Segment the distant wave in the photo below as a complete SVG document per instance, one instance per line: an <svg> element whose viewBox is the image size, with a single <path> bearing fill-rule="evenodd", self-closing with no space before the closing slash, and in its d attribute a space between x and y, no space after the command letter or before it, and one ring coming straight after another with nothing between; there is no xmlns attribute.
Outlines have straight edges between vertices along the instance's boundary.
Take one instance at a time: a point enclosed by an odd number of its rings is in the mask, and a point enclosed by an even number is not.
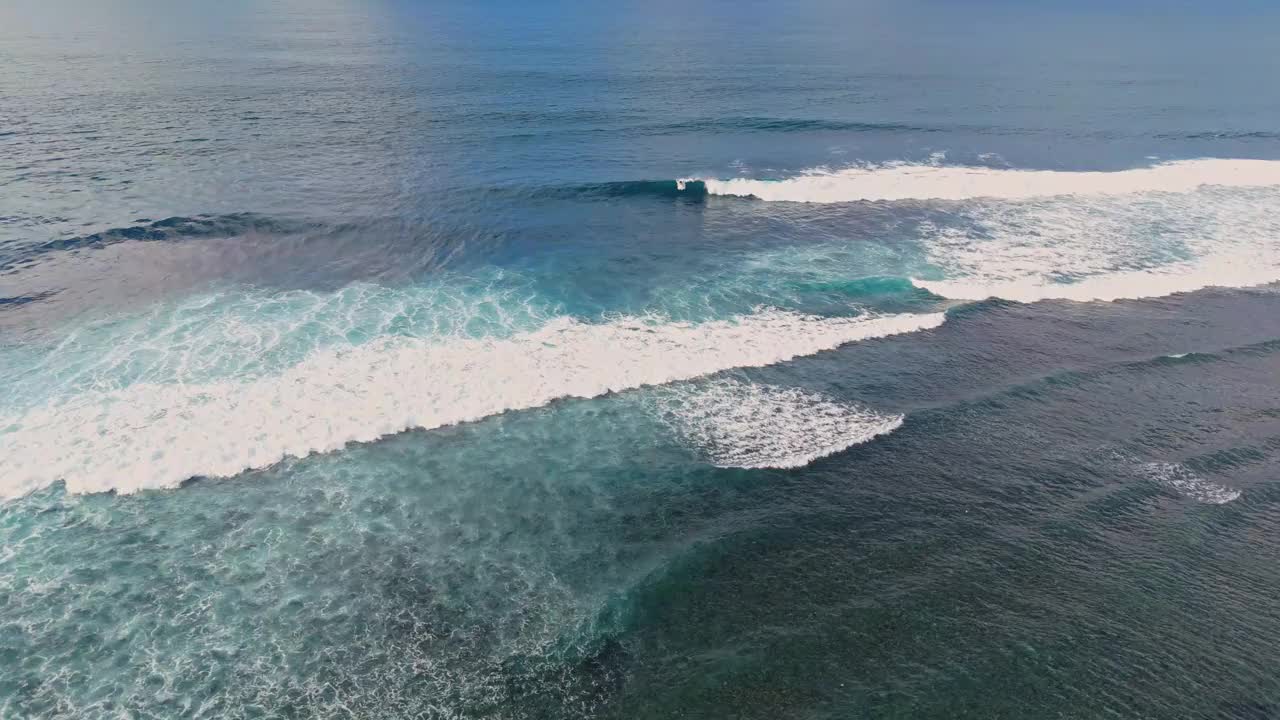
<svg viewBox="0 0 1280 720"><path fill-rule="evenodd" d="M780 180L683 178L676 183L682 189L702 186L707 194L755 198L759 200L810 203L910 200L1023 199L1067 195L1084 196L1160 192L1188 192L1207 185L1238 187L1280 186L1280 161L1217 159L1201 159L1166 163L1150 167L1108 172L1000 169L900 163L833 170L814 169L795 177Z"/></svg>
<svg viewBox="0 0 1280 720"><path fill-rule="evenodd" d="M948 131L948 127L910 124L891 122L865 122L837 120L765 117L729 117L690 120L654 125L647 128L652 134L660 134L686 132L722 132L745 131L780 132L807 132L830 131L907 133L934 133Z"/></svg>
<svg viewBox="0 0 1280 720"><path fill-rule="evenodd" d="M802 467L816 460L892 432L903 424L903 416L885 414L835 401L822 395L797 388L785 388L727 379L672 387L658 397L662 418L680 435L708 457L717 466L750 469L774 468L783 469Z"/></svg>
<svg viewBox="0 0 1280 720"><path fill-rule="evenodd" d="M598 113L583 115L581 119L568 122L571 118L562 114L541 114L535 113L519 123L528 130L495 136L500 140L537 140L552 136L614 135L659 136L696 133L715 134L738 133L812 133L819 132L901 134L932 134L964 129L951 126L910 124L906 123L756 116L700 118L662 122L630 122L634 118ZM1030 131L1014 129L982 128L981 131L996 134L1025 134Z"/></svg>
<svg viewBox="0 0 1280 720"><path fill-rule="evenodd" d="M253 213L244 212L218 215L199 215L191 217L174 217L158 220L140 220L138 225L109 229L86 235L52 239L47 241L15 245L0 254L0 272L23 266L46 253L96 248L129 241L148 242L168 242L197 238L230 237L251 232L280 232L300 229L299 225Z"/></svg>
<svg viewBox="0 0 1280 720"><path fill-rule="evenodd" d="M57 295L57 291L45 291L28 295L23 295L7 297L0 297L0 309L7 307L16 307L39 301L45 300Z"/></svg>
<svg viewBox="0 0 1280 720"><path fill-rule="evenodd" d="M1160 139L1203 140L1212 139L1237 140L1271 140L1280 139L1280 132L1270 131L1203 131L1201 132L1165 133L1155 136Z"/></svg>
<svg viewBox="0 0 1280 720"><path fill-rule="evenodd" d="M836 318L767 310L733 319L694 324L629 317L595 325L560 317L533 331L502 338L474 339L385 338L361 345L324 349L282 372L249 380L178 384L137 383L109 392L92 390L26 410L19 416L0 418L0 457L6 458L0 496L19 496L62 479L70 492L119 491L174 486L193 476L228 476L275 463L285 457L325 452L412 428L432 428L470 421L506 411L536 407L562 397L585 397L693 378L731 368L767 365L826 350L849 342L935 328L945 320L942 314Z"/></svg>

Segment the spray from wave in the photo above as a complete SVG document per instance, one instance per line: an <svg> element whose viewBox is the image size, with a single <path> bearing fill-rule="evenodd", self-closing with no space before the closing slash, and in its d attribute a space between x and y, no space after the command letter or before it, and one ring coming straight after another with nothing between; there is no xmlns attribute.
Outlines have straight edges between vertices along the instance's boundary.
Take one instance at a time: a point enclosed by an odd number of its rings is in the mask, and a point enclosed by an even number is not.
<svg viewBox="0 0 1280 720"><path fill-rule="evenodd" d="M337 450L348 443L369 441L412 428L432 428L475 420L503 412L540 406L562 397L586 397L693 378L731 368L768 365L833 348L845 343L938 327L946 318L941 314L841 317L821 317L776 310L764 310L731 319L694 324L632 317L592 325L561 316L536 330L499 338L382 338L361 345L324 348L284 371L246 381L214 381L186 384L140 382L106 392L90 391L35 407L0 421L0 457L6 458L0 496L19 496L62 479L70 492L119 491L175 486L192 476L231 476L247 469L266 467L286 457Z"/></svg>

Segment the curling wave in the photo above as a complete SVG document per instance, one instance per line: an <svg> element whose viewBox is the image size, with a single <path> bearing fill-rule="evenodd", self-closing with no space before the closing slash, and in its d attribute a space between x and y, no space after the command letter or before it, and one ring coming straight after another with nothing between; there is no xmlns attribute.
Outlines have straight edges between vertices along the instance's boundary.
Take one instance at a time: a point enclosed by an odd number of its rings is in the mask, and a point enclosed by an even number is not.
<svg viewBox="0 0 1280 720"><path fill-rule="evenodd" d="M764 310L731 319L694 324L629 317L595 325L561 317L536 330L499 338L383 338L360 345L321 349L285 371L245 381L212 381L188 384L141 382L110 391L88 391L25 410L17 416L0 419L0 455L5 461L0 496L16 497L63 479L69 492L116 491L126 493L148 488L173 487L194 476L231 476L247 469L266 467L286 457L336 450L351 442L364 442L412 428L432 428L470 421L507 411L537 407L563 397L593 397L611 392L690 379L731 368L768 365L833 348L849 342L934 328L946 319L942 313L852 317L822 317L777 310Z"/></svg>

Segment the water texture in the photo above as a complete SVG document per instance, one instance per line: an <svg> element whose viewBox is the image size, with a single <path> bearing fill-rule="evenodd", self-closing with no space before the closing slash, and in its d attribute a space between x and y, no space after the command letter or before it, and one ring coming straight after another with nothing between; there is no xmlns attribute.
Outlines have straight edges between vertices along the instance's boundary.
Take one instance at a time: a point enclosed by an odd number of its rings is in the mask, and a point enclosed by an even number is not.
<svg viewBox="0 0 1280 720"><path fill-rule="evenodd" d="M702 2L636 4L249 0L201 4L15 0L0 9L0 718L1239 718L1280 718L1280 483L1280 100L1277 9L1266 3Z"/></svg>

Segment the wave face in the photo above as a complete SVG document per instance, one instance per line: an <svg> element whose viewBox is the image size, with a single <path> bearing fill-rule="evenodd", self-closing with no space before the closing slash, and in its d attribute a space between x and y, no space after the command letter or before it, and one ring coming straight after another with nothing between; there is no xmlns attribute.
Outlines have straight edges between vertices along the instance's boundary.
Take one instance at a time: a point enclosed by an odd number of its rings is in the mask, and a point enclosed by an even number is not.
<svg viewBox="0 0 1280 720"><path fill-rule="evenodd" d="M897 163L835 170L815 169L793 178L778 180L686 178L677 182L682 189L697 182L710 195L749 197L761 200L806 203L841 203L867 201L1000 199L1011 200L1069 195L1092 196L1158 192L1190 192L1203 186L1262 187L1280 186L1280 161L1233 159L1200 159L1166 163L1151 167L1109 172L1088 172L1002 169Z"/></svg>
<svg viewBox="0 0 1280 720"><path fill-rule="evenodd" d="M942 314L848 317L822 317L777 310L764 310L737 318L693 324L630 316L595 325L560 316L535 329L504 337L468 338L379 337L363 344L325 347L285 370L246 381L229 379L195 383L162 383L139 381L108 391L88 391L31 408L0 421L0 454L7 459L1 495L15 497L63 479L69 492L116 491L126 493L146 488L172 487L194 476L226 476L272 464L286 457L336 450L351 442L364 442L412 428L433 428L475 420L506 411L536 407L559 398L586 397L693 378L731 368L769 365L855 341L938 327L945 318ZM252 327L235 329L253 336Z"/></svg>
<svg viewBox="0 0 1280 720"><path fill-rule="evenodd" d="M725 379L671 388L658 399L663 419L682 437L702 452L717 466L751 469L768 468L799 468L819 459L892 432L902 425L902 415L889 415L837 402L820 394L801 390Z"/></svg>

